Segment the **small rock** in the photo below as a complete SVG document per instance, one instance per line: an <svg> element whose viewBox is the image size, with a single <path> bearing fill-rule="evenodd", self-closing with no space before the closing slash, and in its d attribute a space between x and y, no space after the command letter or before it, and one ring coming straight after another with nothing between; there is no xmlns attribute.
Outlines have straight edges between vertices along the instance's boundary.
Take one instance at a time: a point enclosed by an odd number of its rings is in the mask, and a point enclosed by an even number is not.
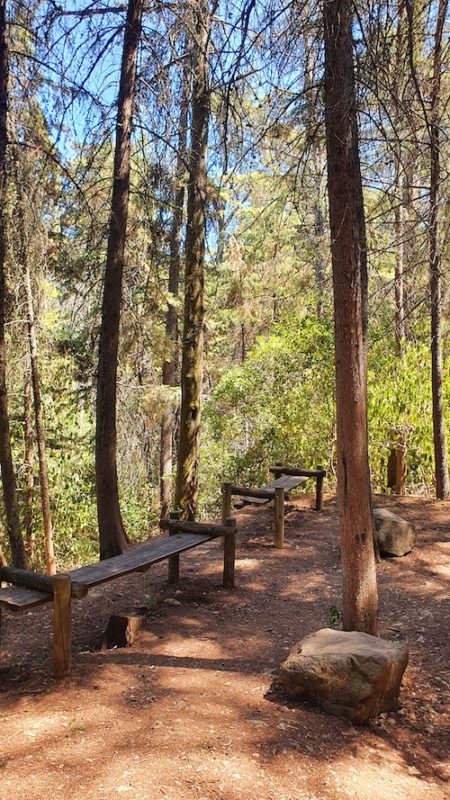
<svg viewBox="0 0 450 800"><path fill-rule="evenodd" d="M178 600L174 598L169 598L171 597L164 599L164 603L168 605L175 606L180 606L181 604L182 603Z"/></svg>

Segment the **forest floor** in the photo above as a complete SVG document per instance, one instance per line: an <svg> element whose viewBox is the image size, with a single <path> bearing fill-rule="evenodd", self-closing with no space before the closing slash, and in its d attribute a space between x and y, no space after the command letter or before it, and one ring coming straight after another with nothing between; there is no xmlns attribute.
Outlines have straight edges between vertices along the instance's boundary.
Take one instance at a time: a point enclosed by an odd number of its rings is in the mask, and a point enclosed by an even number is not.
<svg viewBox="0 0 450 800"><path fill-rule="evenodd" d="M450 503L411 498L375 498L377 506L388 506L416 524L419 543L410 555L378 564L381 636L409 644L410 660L402 688L400 711L384 714L361 729L306 705L285 700L272 676L293 643L309 633L332 624L340 601L340 574L336 506L333 497L327 497L323 512L310 510L311 497L291 502L286 515L286 549L272 548L272 510L254 508L238 514L239 541L234 592L221 589L221 549L217 542L181 556L182 579L176 587L166 584L166 561L145 574L137 573L92 591L85 600L75 603L73 670L69 678L57 683L50 676L51 608L46 605L21 616L4 613L0 662L0 783L2 797L9 800L47 800L52 797L68 800L214 800L330 800L354 798L368 800L443 800L450 796L450 651ZM141 638L131 649L98 650L109 614L144 606L149 612Z"/></svg>

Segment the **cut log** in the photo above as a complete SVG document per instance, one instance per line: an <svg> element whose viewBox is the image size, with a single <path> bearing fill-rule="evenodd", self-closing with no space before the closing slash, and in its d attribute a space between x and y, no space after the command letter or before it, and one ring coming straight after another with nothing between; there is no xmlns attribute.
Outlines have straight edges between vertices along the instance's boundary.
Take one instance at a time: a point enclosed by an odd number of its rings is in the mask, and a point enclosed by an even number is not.
<svg viewBox="0 0 450 800"><path fill-rule="evenodd" d="M52 595L54 595L55 590L54 581L54 576L47 575L13 567L0 567L0 582L8 583ZM82 599L88 594L88 586L74 580L71 584L71 597L77 599Z"/></svg>
<svg viewBox="0 0 450 800"><path fill-rule="evenodd" d="M137 614L129 613L131 614L112 614L109 619L102 645L103 649L130 647L134 644L143 626L144 617Z"/></svg>

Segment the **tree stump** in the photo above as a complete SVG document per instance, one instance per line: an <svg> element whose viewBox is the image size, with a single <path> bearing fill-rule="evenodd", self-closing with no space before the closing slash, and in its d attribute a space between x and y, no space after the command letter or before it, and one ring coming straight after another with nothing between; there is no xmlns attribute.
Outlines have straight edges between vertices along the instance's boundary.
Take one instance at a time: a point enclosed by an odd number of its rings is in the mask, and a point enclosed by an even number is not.
<svg viewBox="0 0 450 800"><path fill-rule="evenodd" d="M137 614L129 613L131 614L112 614L109 619L102 643L102 649L110 649L114 648L131 647L135 642L142 628L144 617Z"/></svg>

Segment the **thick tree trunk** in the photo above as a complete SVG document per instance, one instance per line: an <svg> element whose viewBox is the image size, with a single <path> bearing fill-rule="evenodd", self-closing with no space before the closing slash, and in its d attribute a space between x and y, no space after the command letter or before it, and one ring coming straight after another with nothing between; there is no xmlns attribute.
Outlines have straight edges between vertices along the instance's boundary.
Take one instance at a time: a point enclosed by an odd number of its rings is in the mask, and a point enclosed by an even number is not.
<svg viewBox="0 0 450 800"><path fill-rule="evenodd" d="M207 0L199 0L193 7L195 36L193 62L192 114L191 133L191 150L188 191L186 246L185 297L182 351L180 436L177 467L176 503L184 518L195 519L198 495L198 459L200 427L203 366L204 284L205 224L207 184L207 146L210 96L209 92L207 51L211 21Z"/></svg>
<svg viewBox="0 0 450 800"><path fill-rule="evenodd" d="M190 71L187 67L183 70L181 91L180 112L178 126L178 153L174 179L175 185L173 218L171 227L168 289L171 296L167 311L166 322L166 337L170 350L170 354L163 364L162 381L164 386L173 387L177 386L178 360L178 307L172 300L178 298L181 254L181 240L185 191L183 177L186 170L187 152L187 123L190 86ZM160 495L161 517L167 516L171 507L172 493L172 457L174 416L174 398L169 397L164 407L161 425L160 464Z"/></svg>
<svg viewBox="0 0 450 800"><path fill-rule="evenodd" d="M13 464L10 432L6 378L6 344L5 339L6 293L5 261L6 251L6 210L8 189L7 184L7 166L6 162L7 146L8 82L8 50L6 34L6 0L0 0L0 464L7 530L13 566L22 568L26 566L25 549L21 531L18 508L15 473Z"/></svg>
<svg viewBox="0 0 450 800"><path fill-rule="evenodd" d="M125 25L117 115L113 185L104 283L98 366L96 420L96 479L97 507L100 541L100 558L104 559L122 553L128 545L120 510L117 473L116 446L117 368L123 274L130 179L130 152L132 119L134 107L137 55L141 31L143 0L129 0Z"/></svg>
<svg viewBox="0 0 450 800"><path fill-rule="evenodd" d="M441 80L442 60L442 41L444 25L448 8L448 0L440 0L438 10L434 43L430 122L430 190L429 223L429 247L431 302L431 346L432 368L432 394L436 497L440 499L449 499L450 489L444 411L442 367L442 333L441 329L442 305L441 259L439 235L439 197L441 176L440 171Z"/></svg>
<svg viewBox="0 0 450 800"><path fill-rule="evenodd" d="M33 299L28 261L24 251L24 281L27 304L27 323L29 343L31 376L33 392L35 423L39 465L39 477L45 548L47 573L53 576L56 572L56 566L53 542L53 530L51 517L46 450L45 429L44 425L40 378L38 365L37 344L34 315Z"/></svg>
<svg viewBox="0 0 450 800"><path fill-rule="evenodd" d="M376 635L378 626L378 605L368 462L367 421L367 264L364 211L358 145L358 136L353 64L352 27L352 0L324 0L325 71L325 112L328 170L328 186L334 292L338 494L343 581L343 626L345 630L358 630Z"/></svg>

